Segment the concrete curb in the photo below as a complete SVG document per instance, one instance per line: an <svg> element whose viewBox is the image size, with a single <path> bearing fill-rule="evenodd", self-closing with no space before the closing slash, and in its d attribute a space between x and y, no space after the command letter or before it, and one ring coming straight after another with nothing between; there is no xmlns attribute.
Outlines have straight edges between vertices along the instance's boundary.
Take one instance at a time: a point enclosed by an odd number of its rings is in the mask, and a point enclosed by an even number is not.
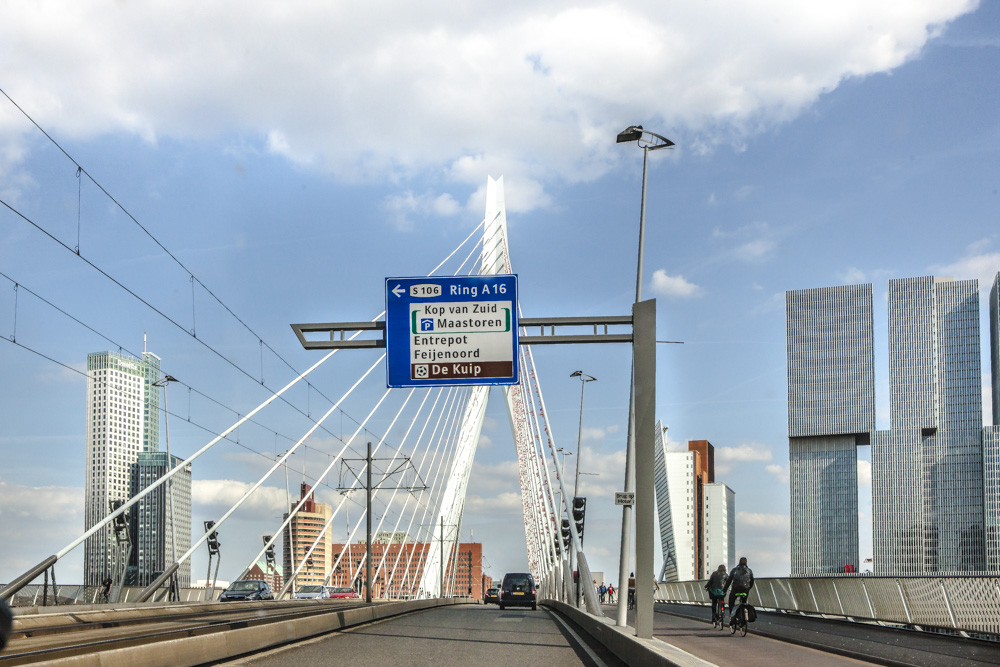
<svg viewBox="0 0 1000 667"><path fill-rule="evenodd" d="M181 667L228 659L381 619L437 607L467 603L448 599L428 599L376 605L330 612L321 615L252 627L240 628L154 643L34 663L34 665L64 665L74 667L130 667L137 664L146 667Z"/></svg>
<svg viewBox="0 0 1000 667"><path fill-rule="evenodd" d="M714 663L706 661L661 640L655 639L640 639L634 635L634 628L619 628L611 618L594 616L560 601L546 599L539 602L551 608L571 620L625 663L635 667L715 667Z"/></svg>

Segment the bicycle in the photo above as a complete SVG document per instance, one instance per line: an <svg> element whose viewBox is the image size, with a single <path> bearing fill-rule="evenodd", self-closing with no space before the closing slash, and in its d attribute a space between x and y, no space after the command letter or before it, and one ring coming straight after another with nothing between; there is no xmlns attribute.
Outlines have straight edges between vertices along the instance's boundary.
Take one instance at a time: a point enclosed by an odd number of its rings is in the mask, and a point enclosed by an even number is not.
<svg viewBox="0 0 1000 667"><path fill-rule="evenodd" d="M712 619L713 627L717 629L721 629L725 626L724 619L725 615L724 608L724 599L720 597L717 597L712 599Z"/></svg>
<svg viewBox="0 0 1000 667"><path fill-rule="evenodd" d="M734 604L731 609L730 626L731 634L735 635L738 630L742 636L746 636L747 630L747 614L746 609L747 593L739 593L735 595Z"/></svg>

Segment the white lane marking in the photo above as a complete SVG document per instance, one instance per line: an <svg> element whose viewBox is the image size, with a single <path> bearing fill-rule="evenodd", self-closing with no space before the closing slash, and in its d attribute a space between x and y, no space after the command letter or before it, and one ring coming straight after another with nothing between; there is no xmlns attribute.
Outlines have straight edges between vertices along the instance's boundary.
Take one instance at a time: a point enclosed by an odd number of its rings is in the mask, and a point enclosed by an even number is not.
<svg viewBox="0 0 1000 667"><path fill-rule="evenodd" d="M586 652L588 656L597 667L607 667L607 663L600 659L599 657L559 615L549 610L546 611L559 623L564 627L566 631L570 634L581 648Z"/></svg>

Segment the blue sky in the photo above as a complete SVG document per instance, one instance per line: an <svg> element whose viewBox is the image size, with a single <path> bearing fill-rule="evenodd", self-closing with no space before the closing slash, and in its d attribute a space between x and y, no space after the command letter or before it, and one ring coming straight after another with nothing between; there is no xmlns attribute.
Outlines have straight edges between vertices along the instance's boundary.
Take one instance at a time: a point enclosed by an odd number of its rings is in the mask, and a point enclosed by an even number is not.
<svg viewBox="0 0 1000 667"><path fill-rule="evenodd" d="M783 291L856 282L874 282L879 427L888 427L884 296L888 279L929 274L979 279L985 293L999 269L1000 6L964 1L803 3L714 1L698 3L465 3L460 7L385 2L362 11L343 3L300 3L294 12L265 3L3 3L0 7L0 87L86 170L88 178L7 99L0 96L0 200L0 292L0 336L17 341L0 346L0 582L9 579L66 544L82 527L85 378L86 353L108 349L141 350L144 333L168 372L193 388L171 387L173 451L189 455L210 438L191 423L222 429L268 396L259 381L278 387L292 376L277 354L301 371L318 357L299 348L288 323L368 319L381 311L385 276L425 274L481 221L487 176L504 176L512 260L525 316L626 314L634 294L642 151L613 143L616 132L635 122L672 139L678 147L650 155L644 295L658 298L658 338L685 343L659 346L657 412L675 443L704 438L716 445L718 477L737 491L737 549L761 575L787 575L789 558ZM589 517L586 540L592 570L615 573L620 519L611 498L622 483L628 388L628 350L586 346L538 349L535 354L557 445L576 449L580 368L599 379L587 387L582 449ZM495 576L525 567L515 456L498 394L492 399L474 469L463 532L474 531ZM195 463L195 521L217 517L238 488L261 472L263 457L286 444L270 430L245 428L239 441ZM231 525L222 576L233 576L282 509L284 480L275 479ZM324 397L338 397L376 357L359 352L310 377ZM282 407L265 422L282 434L299 437L307 421ZM384 388L380 375L344 406L358 420ZM862 559L870 554L870 493L861 463ZM308 414L328 406L316 392L294 390L289 399ZM197 277L198 285L116 206L111 196ZM176 325L133 298L74 254L79 254L150 303ZM60 564L60 582L83 578L79 554ZM225 354L257 379L233 369L199 341ZM38 294L101 334L96 334L32 296ZM61 246L10 211L11 207L70 248Z"/></svg>

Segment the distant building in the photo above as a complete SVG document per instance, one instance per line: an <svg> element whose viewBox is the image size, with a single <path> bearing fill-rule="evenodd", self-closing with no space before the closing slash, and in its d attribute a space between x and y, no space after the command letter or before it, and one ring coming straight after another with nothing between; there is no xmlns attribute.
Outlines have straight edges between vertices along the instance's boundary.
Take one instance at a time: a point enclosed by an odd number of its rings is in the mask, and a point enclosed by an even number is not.
<svg viewBox="0 0 1000 667"><path fill-rule="evenodd" d="M997 498L1000 458L994 427L983 427L978 280L925 277L890 280L888 294L890 429L875 431L871 284L786 292L792 535L792 575L857 571L857 446L871 443L874 569L876 575L911 575L1000 569L1000 502ZM994 407L1000 390L998 275L990 295L991 361Z"/></svg>
<svg viewBox="0 0 1000 667"><path fill-rule="evenodd" d="M721 564L726 565L729 570L736 565L735 526L735 494L726 484L714 482L704 485L704 565L701 577L706 578Z"/></svg>
<svg viewBox="0 0 1000 667"><path fill-rule="evenodd" d="M243 579L262 581L266 582L275 594L283 587L282 568L276 562L269 567L266 561L257 561L247 572L243 577Z"/></svg>
<svg viewBox="0 0 1000 667"><path fill-rule="evenodd" d="M90 353L87 358L86 442L84 528L88 530L108 515L110 504L126 502L131 496L131 468L142 452L158 450L159 393L150 383L159 379L160 358L147 352L141 360L126 354L110 352ZM132 534L120 530L117 540L114 528L109 526L84 541L84 583L89 586L99 586L106 577L115 578L117 573L125 573L128 563L122 561L128 552L126 545Z"/></svg>
<svg viewBox="0 0 1000 667"><path fill-rule="evenodd" d="M857 446L868 444L875 425L875 393L873 327L873 294L871 284L786 291L787 375L791 513L791 574L795 576L843 572L859 565L858 531Z"/></svg>
<svg viewBox="0 0 1000 667"><path fill-rule="evenodd" d="M688 451L668 451L663 434L665 430L658 421L654 477L664 557L659 576L660 581L684 581L705 578L722 562L730 566L735 565L735 496L732 490L714 480L714 448L708 440L688 441ZM710 516L715 523L709 524Z"/></svg>
<svg viewBox="0 0 1000 667"><path fill-rule="evenodd" d="M377 542L372 540L372 594L374 598L406 599L417 596L425 563L430 561L430 543L417 543L401 541L389 542ZM492 580L482 572L482 543L459 543L456 558L453 553L445 553L444 596L470 596L475 599L481 599ZM329 585L353 587L363 595L363 588L366 577L366 545L360 542L353 544L332 544L335 564ZM433 562L440 564L440 558Z"/></svg>
<svg viewBox="0 0 1000 667"><path fill-rule="evenodd" d="M189 463L183 470L142 498L133 506L131 526L134 547L129 581L131 585L147 586L178 558L188 551L191 545L191 467ZM165 451L141 452L130 468L131 482L130 491L133 496L160 478L184 460L176 456L168 457ZM180 564L178 571L179 586L186 589L191 583L191 563L188 559ZM173 496L173 521L171 522L171 510L168 492ZM176 543L172 533L172 524L177 528Z"/></svg>
<svg viewBox="0 0 1000 667"><path fill-rule="evenodd" d="M315 501L313 487L303 482L300 486L300 498L289 508L289 512L302 500L306 501L286 527L283 534L283 570L288 578L295 577L295 589L308 585L323 584L333 565L330 530L326 528L332 514L331 505ZM306 556L322 533L321 537L310 555ZM301 567L299 574L295 575L296 569ZM287 518L289 513L286 512L283 518Z"/></svg>

